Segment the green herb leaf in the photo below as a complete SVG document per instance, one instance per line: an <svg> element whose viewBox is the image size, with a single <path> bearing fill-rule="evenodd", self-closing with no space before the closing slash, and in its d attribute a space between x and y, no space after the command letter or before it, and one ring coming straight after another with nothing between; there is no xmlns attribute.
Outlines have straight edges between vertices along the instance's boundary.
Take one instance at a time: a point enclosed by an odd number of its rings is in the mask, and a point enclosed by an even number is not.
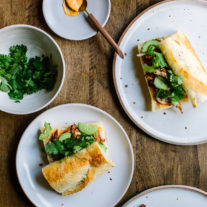
<svg viewBox="0 0 207 207"><path fill-rule="evenodd" d="M44 127L45 127L43 131L44 132L40 134L39 139L40 140L42 140L48 137L49 137L50 134L52 129L49 123L45 122Z"/></svg>
<svg viewBox="0 0 207 207"><path fill-rule="evenodd" d="M174 71L168 70L168 84L169 89L168 91L161 89L159 89L156 93L156 97L163 98L168 98L171 104L175 106L186 96L186 92L184 90L182 86L183 80L182 81L182 76L177 76L172 72Z"/></svg>
<svg viewBox="0 0 207 207"><path fill-rule="evenodd" d="M74 154L78 152L82 149L81 147L77 145L78 146L74 146L73 148L73 152Z"/></svg>
<svg viewBox="0 0 207 207"><path fill-rule="evenodd" d="M151 56L154 56L155 55L155 51L156 47L154 45L150 45L148 48L147 53L148 54Z"/></svg>
<svg viewBox="0 0 207 207"><path fill-rule="evenodd" d="M51 142L49 142L45 147L45 149L48 154L52 154L57 155L59 151L58 150L55 144Z"/></svg>
<svg viewBox="0 0 207 207"><path fill-rule="evenodd" d="M0 76L0 90L4 92L8 92L9 91L11 87L8 83L6 79L4 77Z"/></svg>
<svg viewBox="0 0 207 207"><path fill-rule="evenodd" d="M68 156L72 155L73 153L69 151L66 151L64 155L65 157Z"/></svg>
<svg viewBox="0 0 207 207"><path fill-rule="evenodd" d="M12 58L10 56L6 55L4 55L0 54L0 69L4 69L4 70L8 68L10 65L12 61Z"/></svg>
<svg viewBox="0 0 207 207"><path fill-rule="evenodd" d="M155 52L153 58L152 59L152 63L155 68L160 68L167 67L168 66L167 62L166 62L164 57L162 53Z"/></svg>
<svg viewBox="0 0 207 207"><path fill-rule="evenodd" d="M108 149L103 143L99 143L99 145L105 153L106 151L107 153L107 149Z"/></svg>
<svg viewBox="0 0 207 207"><path fill-rule="evenodd" d="M63 141L71 137L71 133L65 132L67 133L64 133L59 136L59 140L62 141Z"/></svg>
<svg viewBox="0 0 207 207"><path fill-rule="evenodd" d="M155 87L159 89L166 90L170 89L169 88L167 84L160 78L162 77L157 77L159 76L155 77L154 82Z"/></svg>
<svg viewBox="0 0 207 207"><path fill-rule="evenodd" d="M170 82L173 87L176 87L183 84L183 77L181 76L177 76L170 70L168 70L168 78Z"/></svg>
<svg viewBox="0 0 207 207"><path fill-rule="evenodd" d="M10 88L9 88L7 84L0 83L0 90L4 92L8 92Z"/></svg>
<svg viewBox="0 0 207 207"><path fill-rule="evenodd" d="M58 140L54 140L53 144L54 143L56 147L56 148L60 154L64 154L66 150L62 142Z"/></svg>
<svg viewBox="0 0 207 207"><path fill-rule="evenodd" d="M177 106L177 105L180 101L180 98L177 96L175 96L171 98L171 101L172 105Z"/></svg>

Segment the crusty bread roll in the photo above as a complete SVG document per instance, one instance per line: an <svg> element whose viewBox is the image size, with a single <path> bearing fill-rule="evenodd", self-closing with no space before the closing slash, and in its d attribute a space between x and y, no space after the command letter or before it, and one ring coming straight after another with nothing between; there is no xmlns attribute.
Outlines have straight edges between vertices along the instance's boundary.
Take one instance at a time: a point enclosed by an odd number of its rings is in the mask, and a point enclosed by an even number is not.
<svg viewBox="0 0 207 207"><path fill-rule="evenodd" d="M53 162L42 169L42 172L45 178L52 188L58 192L64 194L62 195L67 195L72 194L81 190L85 187L98 176L109 170L110 168L114 166L113 162L106 155L97 142L75 154L58 161Z"/></svg>
<svg viewBox="0 0 207 207"><path fill-rule="evenodd" d="M159 47L166 59L169 65L172 69L176 75L183 75L183 86L188 95L191 100L194 107L198 106L206 100L207 100L207 73L203 66L201 62L191 45L188 39L183 31L180 31L168 37L160 42Z"/></svg>
<svg viewBox="0 0 207 207"><path fill-rule="evenodd" d="M108 150L104 151L100 146L97 141L87 147L83 149L77 153L57 161L55 161L51 155L47 154L48 160L50 164L42 168L43 175L49 184L54 190L63 195L69 195L77 192L81 190L85 187L98 176L109 170L109 169L114 166L114 162L110 160ZM101 137L105 139L104 145L108 147L107 143L104 128L102 123L89 123L89 125L95 125L99 127L97 131ZM66 127L53 128L50 136L57 130L64 131L68 126ZM50 137L43 140L44 146L50 141Z"/></svg>

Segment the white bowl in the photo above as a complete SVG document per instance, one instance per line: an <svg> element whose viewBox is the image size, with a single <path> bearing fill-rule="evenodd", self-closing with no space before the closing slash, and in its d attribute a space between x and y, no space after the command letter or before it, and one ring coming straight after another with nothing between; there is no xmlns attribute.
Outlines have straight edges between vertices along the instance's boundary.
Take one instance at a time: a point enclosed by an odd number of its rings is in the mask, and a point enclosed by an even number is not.
<svg viewBox="0 0 207 207"><path fill-rule="evenodd" d="M55 85L53 90L49 92L42 90L36 93L29 95L24 95L24 99L19 102L21 103L15 103L14 100L9 99L8 94L0 91L0 110L13 114L27 114L35 112L41 110L53 101L60 91L62 87L64 81L65 73L65 63L64 58L59 46L52 37L42 30L30 25L11 25L13 26L8 26L4 28L0 29L0 54L8 54L10 46L19 44L23 44L27 46L28 51L27 52L27 56L30 57L39 56L43 55L48 56L52 55L52 63L57 67L58 73Z"/></svg>

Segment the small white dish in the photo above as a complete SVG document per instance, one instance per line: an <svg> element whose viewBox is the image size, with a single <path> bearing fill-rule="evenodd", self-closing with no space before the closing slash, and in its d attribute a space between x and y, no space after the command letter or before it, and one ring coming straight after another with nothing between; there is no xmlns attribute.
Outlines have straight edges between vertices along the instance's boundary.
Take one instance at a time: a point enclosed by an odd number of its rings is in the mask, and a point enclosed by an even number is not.
<svg viewBox="0 0 207 207"><path fill-rule="evenodd" d="M196 207L194 206L202 207L206 207L207 205L207 192L204 191L197 188L188 186L180 185L167 185L165 186L161 186L153 188L152 188L141 193L131 199L125 204L124 203L123 207L145 207L157 207Z"/></svg>
<svg viewBox="0 0 207 207"><path fill-rule="evenodd" d="M71 16L67 16L64 12L62 5L63 0L43 0L42 8L44 17L48 25L54 33L63 38L71 40L82 40L87 39L97 34L97 31L91 26L87 17L85 13L81 12L78 16L73 17ZM110 0L87 0L88 3L87 10L95 16L102 26L104 26L107 22L110 15L111 7L111 5Z"/></svg>
<svg viewBox="0 0 207 207"><path fill-rule="evenodd" d="M107 113L95 107L82 104L67 104L65 105L58 106L48 110L37 117L27 128L23 134L17 150L16 163L17 175L22 188L27 196L35 206L45 206L49 207L60 206L81 206L100 207L113 206L122 198L129 186L133 175L134 165L133 149L126 133L119 123L111 116ZM41 172L42 167L39 163L47 164L44 151L40 149L40 143L38 139L38 130L43 126L45 121L48 121L53 126L63 126L79 122L94 122L101 121L104 125L105 130L107 134L107 138L109 145L109 151L111 159L114 161L116 166L110 169L110 173L105 173L89 184L86 188L79 192L68 196L63 196L57 193L48 185Z"/></svg>
<svg viewBox="0 0 207 207"><path fill-rule="evenodd" d="M183 108L184 114L180 114L179 110L173 108L166 110L162 110L155 112L146 111L146 101L145 90L147 90L145 81L138 63L137 50L137 46L138 42L142 42L147 40L172 34L180 30L184 30L191 42L206 69L207 69L207 47L205 47L207 40L207 22L203 20L207 18L207 14L206 10L207 6L207 2L200 0L196 1L192 0L171 0L169 1L164 1L149 8L136 17L125 30L119 42L122 51L127 54L124 59L124 60L115 55L114 59L113 70L114 83L118 97L125 111L134 123L149 135L162 141L174 144L185 145L192 145L207 142L206 126L207 120L207 102L195 109L192 106L190 102L183 104Z"/></svg>
<svg viewBox="0 0 207 207"><path fill-rule="evenodd" d="M41 110L53 101L60 91L62 87L64 81L65 73L65 63L63 55L60 48L53 38L48 34L42 30L36 27L28 25L11 25L13 26L8 26L4 28L0 29L0 54L9 54L9 47L15 45L19 44L23 44L27 46L28 51L27 52L27 57L32 57L44 55L50 57L51 54L52 59L52 63L57 66L58 74L55 86L53 90L49 92L42 90L36 93L29 95L25 95L23 100L20 101L20 103L15 103L14 100L9 99L8 94L0 91L0 110L8 113L15 114L29 114Z"/></svg>

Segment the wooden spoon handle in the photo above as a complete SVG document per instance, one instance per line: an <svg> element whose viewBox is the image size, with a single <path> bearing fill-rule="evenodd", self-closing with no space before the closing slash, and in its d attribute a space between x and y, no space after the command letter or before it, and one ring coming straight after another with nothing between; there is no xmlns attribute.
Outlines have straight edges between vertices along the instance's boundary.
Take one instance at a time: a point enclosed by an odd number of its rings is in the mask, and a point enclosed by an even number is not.
<svg viewBox="0 0 207 207"><path fill-rule="evenodd" d="M119 56L123 59L124 57L123 53L120 48L110 35L106 30L103 26L102 28L102 26L94 16L93 14L89 13L88 14L89 19L93 22L95 26L102 34L105 38L115 50Z"/></svg>

